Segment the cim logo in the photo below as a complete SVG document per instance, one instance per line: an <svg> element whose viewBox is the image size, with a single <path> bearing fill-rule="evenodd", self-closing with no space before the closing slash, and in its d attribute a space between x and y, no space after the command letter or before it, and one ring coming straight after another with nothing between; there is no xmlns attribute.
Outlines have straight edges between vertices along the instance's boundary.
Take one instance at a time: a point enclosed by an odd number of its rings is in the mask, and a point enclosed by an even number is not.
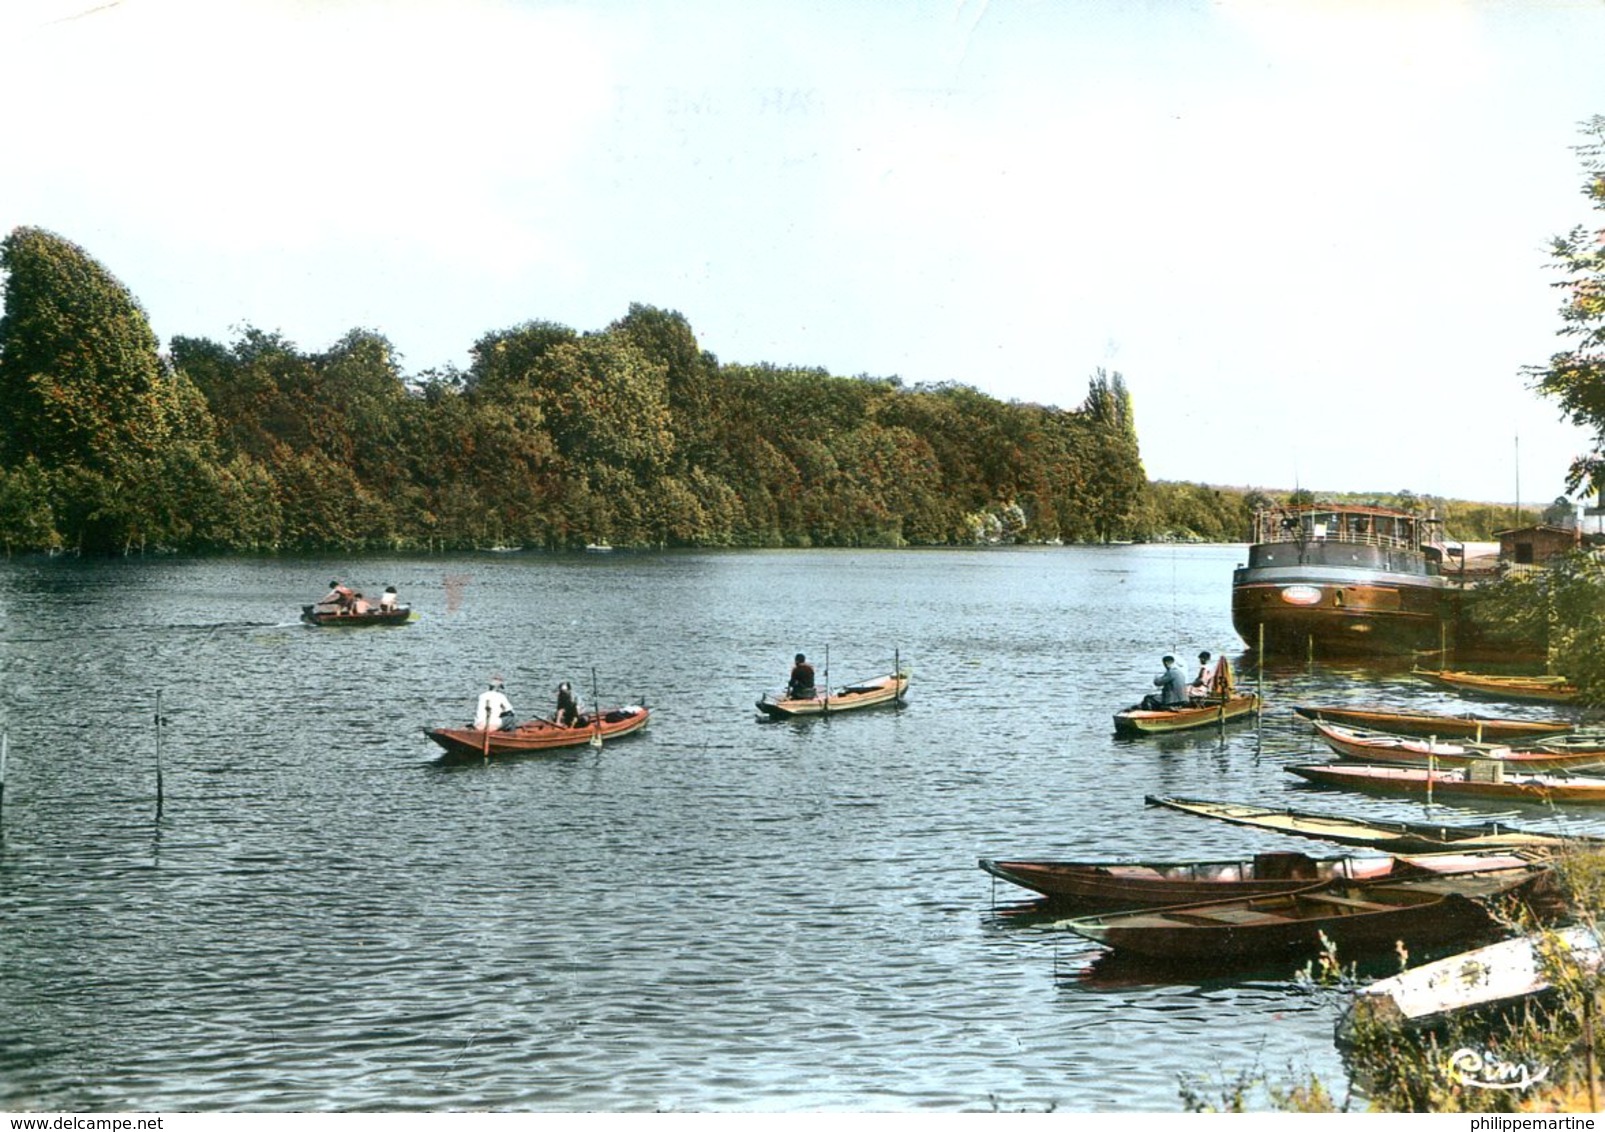
<svg viewBox="0 0 1605 1132"><path fill-rule="evenodd" d="M1290 604L1305 606L1318 604L1322 597L1322 590L1318 587L1306 585L1293 585L1282 588L1280 596L1282 600Z"/></svg>

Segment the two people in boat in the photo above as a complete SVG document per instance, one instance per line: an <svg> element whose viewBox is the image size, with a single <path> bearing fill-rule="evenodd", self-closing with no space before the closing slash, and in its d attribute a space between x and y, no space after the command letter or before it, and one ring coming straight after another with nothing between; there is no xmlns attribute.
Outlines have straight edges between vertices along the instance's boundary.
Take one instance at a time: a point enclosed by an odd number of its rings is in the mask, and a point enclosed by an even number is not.
<svg viewBox="0 0 1605 1132"><path fill-rule="evenodd" d="M1145 696L1138 706L1138 710L1173 710L1204 704L1224 694L1220 688L1225 659L1214 660L1206 649L1198 654L1199 670L1197 675L1189 684L1183 668L1171 654L1161 658L1165 670L1152 680L1159 691Z"/></svg>

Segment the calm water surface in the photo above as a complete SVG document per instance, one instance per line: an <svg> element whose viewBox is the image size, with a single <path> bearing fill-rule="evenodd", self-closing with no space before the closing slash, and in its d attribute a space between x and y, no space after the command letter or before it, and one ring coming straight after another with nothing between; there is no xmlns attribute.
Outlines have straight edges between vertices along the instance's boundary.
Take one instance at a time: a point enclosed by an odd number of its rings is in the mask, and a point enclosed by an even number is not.
<svg viewBox="0 0 1605 1132"><path fill-rule="evenodd" d="M977 857L1175 859L1318 846L1143 807L1144 794L1167 792L1407 818L1422 807L1313 790L1281 769L1316 753L1288 710L1301 701L1462 706L1394 669L1268 668L1264 725L1162 740L1115 741L1109 716L1148 689L1161 653L1242 652L1229 624L1229 578L1241 547L1123 547L987 551L500 555L437 559L14 561L0 565L0 722L10 738L0 841L0 1110L1175 1110L1180 1075L1227 1082L1246 1069L1314 1071L1342 1090L1331 996L1304 991L1286 969L1168 983L1098 962L1099 948L1012 913L1026 896L978 871ZM492 672L524 715L549 711L558 681L655 708L650 729L605 748L445 769L421 728L463 722ZM825 664L835 684L885 671L896 651L915 674L905 709L797 723L758 723L752 701L781 684L795 650ZM339 632L299 626L294 615L334 575L372 593L393 582L421 616L406 628ZM1437 807L1451 821L1490 813Z"/></svg>

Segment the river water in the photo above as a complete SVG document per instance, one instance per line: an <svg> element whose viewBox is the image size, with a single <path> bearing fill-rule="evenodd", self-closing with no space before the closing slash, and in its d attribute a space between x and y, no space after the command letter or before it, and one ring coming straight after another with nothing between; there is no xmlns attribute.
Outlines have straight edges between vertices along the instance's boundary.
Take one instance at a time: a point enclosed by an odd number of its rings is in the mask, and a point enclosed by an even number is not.
<svg viewBox="0 0 1605 1132"><path fill-rule="evenodd" d="M1144 807L1149 792L1265 802L1393 817L1420 816L1422 806L1316 790L1282 770L1317 753L1288 710L1301 701L1464 706L1393 669L1308 667L1298 657L1257 677L1229 625L1230 574L1241 546L198 560L14 560L0 565L0 719L9 741L0 832L0 1110L1175 1111L1184 1076L1208 1091L1258 1069L1277 1081L1313 1071L1341 1095L1344 1070L1331 1042L1338 997L1302 987L1289 970L1157 978L1100 964L1098 947L1015 911L1027 895L978 871L977 857L1188 859L1276 849L1336 850ZM563 678L605 703L645 702L655 710L649 730L606 747L459 767L441 767L422 727L463 722L493 672L522 714L546 713ZM1114 740L1110 716L1149 689L1163 651L1191 658L1201 647L1229 654L1268 699L1264 723L1159 740ZM906 707L818 721L759 723L752 701L781 684L797 650L840 683L887 671L895 654L914 670ZM373 593L393 583L420 616L406 628L332 631L295 622L332 576ZM1492 812L1434 808L1451 822Z"/></svg>

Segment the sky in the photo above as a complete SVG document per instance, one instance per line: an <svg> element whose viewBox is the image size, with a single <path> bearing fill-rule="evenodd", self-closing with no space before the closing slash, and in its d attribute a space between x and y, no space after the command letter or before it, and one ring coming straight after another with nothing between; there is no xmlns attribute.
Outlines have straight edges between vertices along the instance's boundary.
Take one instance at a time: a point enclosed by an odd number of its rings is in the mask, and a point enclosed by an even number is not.
<svg viewBox="0 0 1605 1132"><path fill-rule="evenodd" d="M680 312L719 361L971 385L997 398L1075 408L1098 369L1125 377L1149 477L1266 488L1422 494L1496 502L1549 503L1592 438L1531 389L1529 368L1563 347L1549 241L1601 217L1582 195L1581 123L1605 112L1605 0L932 0L5 0L0 6L0 229L43 227L81 246L134 293L164 344L179 335L233 342L247 326L277 332L312 353L360 326L387 336L407 373L468 364L475 340L534 319L599 331L639 303Z"/></svg>

